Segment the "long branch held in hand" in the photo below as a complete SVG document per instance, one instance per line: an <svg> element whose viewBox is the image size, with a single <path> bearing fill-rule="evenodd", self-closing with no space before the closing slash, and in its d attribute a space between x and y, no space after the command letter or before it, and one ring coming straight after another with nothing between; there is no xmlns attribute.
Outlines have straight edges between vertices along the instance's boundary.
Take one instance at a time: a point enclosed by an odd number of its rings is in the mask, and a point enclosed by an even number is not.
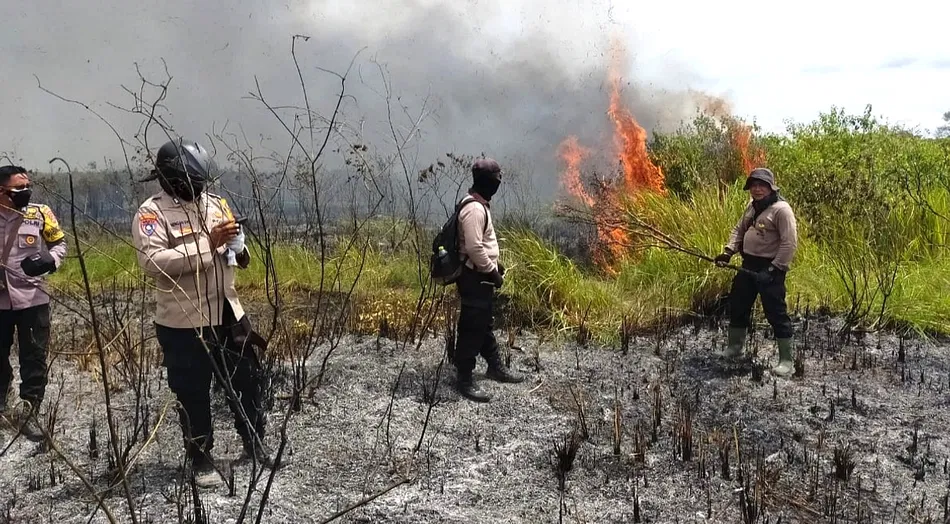
<svg viewBox="0 0 950 524"><path fill-rule="evenodd" d="M685 245L650 223L628 206L624 209L616 209L620 206L611 206L612 212L603 212L595 213L593 208L580 208L570 204L558 203L555 210L559 216L571 222L623 232L627 238L639 238L640 242L627 242L622 245L626 250L657 248L675 251L710 262L715 264L715 259L694 248ZM723 264L718 267L727 268L740 273L755 275L753 271L731 264Z"/></svg>

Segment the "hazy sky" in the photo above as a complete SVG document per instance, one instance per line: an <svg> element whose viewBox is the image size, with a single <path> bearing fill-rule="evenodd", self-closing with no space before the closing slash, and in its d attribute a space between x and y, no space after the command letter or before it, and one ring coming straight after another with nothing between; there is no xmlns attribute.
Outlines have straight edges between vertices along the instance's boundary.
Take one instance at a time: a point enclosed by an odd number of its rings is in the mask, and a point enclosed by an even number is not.
<svg viewBox="0 0 950 524"><path fill-rule="evenodd" d="M89 103L131 140L142 118L108 107L107 101L130 109L132 99L121 86L138 89L136 62L151 79L160 79L163 58L173 78L164 113L179 133L198 138L217 129L241 130L262 147L284 152L289 142L261 104L245 98L258 76L266 96L276 105L301 105L300 91L290 54L291 34L310 35L298 48L314 107L328 115L340 83L315 67L342 71L359 48L366 48L356 61L344 118L374 146L385 151L388 127L378 63L384 64L394 95L415 116L428 94L431 113L422 123L420 141L412 152L423 165L448 151L518 157L543 174L557 170L556 144L573 133L587 144L604 143L609 131L605 82L610 38L620 38L628 51L624 97L643 126L673 125L696 109L691 90L725 98L738 115L778 132L786 119L809 121L835 104L857 114L868 103L891 121L933 130L950 106L950 40L942 33L950 10L937 1L910 0L877 8L860 1L767 2L738 0L717 2L571 0L347 1L245 0L218 2L195 0L66 2L43 0L32 2L1 2L0 91L0 151L14 151L31 167L44 168L49 157L61 155L77 164L119 156L117 141L105 125L79 107L63 103L37 89L35 74L49 90ZM412 118L396 107L397 125L404 128ZM163 138L151 133L153 145Z"/></svg>

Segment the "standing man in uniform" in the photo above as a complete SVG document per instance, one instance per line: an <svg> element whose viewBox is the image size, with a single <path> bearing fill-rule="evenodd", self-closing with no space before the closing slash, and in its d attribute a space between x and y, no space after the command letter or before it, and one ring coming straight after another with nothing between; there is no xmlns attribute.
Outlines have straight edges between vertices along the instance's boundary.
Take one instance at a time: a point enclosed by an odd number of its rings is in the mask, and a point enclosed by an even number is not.
<svg viewBox="0 0 950 524"><path fill-rule="evenodd" d="M793 350L793 327L787 311L785 278L797 248L797 222L791 207L780 194L774 175L768 168L756 168L748 176L744 189L749 191L752 199L733 231L722 253L715 260L717 264L726 265L735 253L742 253L742 267L752 273L738 272L734 278L730 294L730 323L727 346L722 356L733 358L740 356L751 318L751 314L757 295L761 296L762 304L767 319L773 328L779 351L779 364L772 370L776 375L785 377L794 373Z"/></svg>
<svg viewBox="0 0 950 524"><path fill-rule="evenodd" d="M62 264L67 252L66 238L49 206L29 202L33 191L26 169L18 166L2 166L0 170L0 256L0 357L0 413L7 415L7 394L13 378L10 355L15 333L18 343L21 384L19 390L20 398L30 404L20 425L20 431L27 439L38 442L44 438L38 423L39 407L44 399L47 382L47 349L50 332L50 298L44 276L55 271Z"/></svg>
<svg viewBox="0 0 950 524"><path fill-rule="evenodd" d="M255 347L267 345L251 328L235 289L235 267L246 268L250 261L243 234L224 198L204 191L214 167L209 152L196 142L178 139L167 142L157 151L156 168L144 181L158 179L163 190L143 202L133 220L132 231L140 266L154 281L157 302L155 320L157 338L162 350L170 388L181 404L179 411L187 456L199 487L216 487L222 483L211 455L213 440L210 391L213 376L223 387L244 447L244 457L273 468L269 450L264 445L264 415L261 403L261 370Z"/></svg>
<svg viewBox="0 0 950 524"><path fill-rule="evenodd" d="M496 289L501 288L504 282L504 267L498 260L500 252L491 216L489 202L500 186L502 174L499 164L493 159L477 159L472 168L473 184L468 194L459 204L460 208L458 220L459 234L459 253L465 261L461 275L457 281L457 288L460 298L460 312L457 327L457 337L454 362L457 369L457 389L460 394L476 402L488 402L492 397L478 386L473 376L477 355L481 355L487 362L487 377L498 382L517 383L524 381L524 377L509 370L502 361L498 344L493 332L493 314Z"/></svg>

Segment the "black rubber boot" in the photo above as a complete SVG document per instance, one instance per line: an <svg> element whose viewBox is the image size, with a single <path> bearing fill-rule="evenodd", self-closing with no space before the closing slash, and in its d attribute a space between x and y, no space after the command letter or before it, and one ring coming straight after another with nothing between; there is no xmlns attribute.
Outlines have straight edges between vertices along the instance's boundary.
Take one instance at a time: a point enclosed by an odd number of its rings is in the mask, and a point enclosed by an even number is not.
<svg viewBox="0 0 950 524"><path fill-rule="evenodd" d="M275 465L272 451L262 442L258 439L254 439L256 444L248 439L244 439L242 459L250 461L256 461L258 465L268 469L273 469Z"/></svg>
<svg viewBox="0 0 950 524"><path fill-rule="evenodd" d="M210 454L197 457L192 460L192 473L194 477L196 487L203 489L214 489L224 485L224 480L216 468L214 459Z"/></svg>
<svg viewBox="0 0 950 524"><path fill-rule="evenodd" d="M26 399L32 407L28 410L24 410L20 422L19 431L24 437L33 442L41 442L45 440L45 436L40 426L40 417L39 406L42 401L38 399Z"/></svg>
<svg viewBox="0 0 950 524"><path fill-rule="evenodd" d="M489 402L491 397L488 393L481 389L475 381L471 372L467 373L459 372L456 384L457 391L464 397L476 402Z"/></svg>
<svg viewBox="0 0 950 524"><path fill-rule="evenodd" d="M504 364L498 356L488 361L488 368L486 373L486 377L497 382L508 383L519 383L524 381L525 377L518 373L512 371L506 366Z"/></svg>

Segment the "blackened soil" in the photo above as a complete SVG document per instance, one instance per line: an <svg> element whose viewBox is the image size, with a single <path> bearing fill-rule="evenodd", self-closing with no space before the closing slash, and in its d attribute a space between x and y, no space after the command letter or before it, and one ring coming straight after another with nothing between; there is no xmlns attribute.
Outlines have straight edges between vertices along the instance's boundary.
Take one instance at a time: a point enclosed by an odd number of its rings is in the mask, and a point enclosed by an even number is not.
<svg viewBox="0 0 950 524"><path fill-rule="evenodd" d="M756 332L747 348L757 356L750 362L724 363L712 355L725 341L721 329L681 327L634 339L625 354L621 349L542 343L528 333L517 337L517 349L507 349L512 366L529 378L517 385L483 382L495 398L486 405L463 400L452 390L452 368L440 366L442 342L434 338L405 348L390 341L346 339L331 356L323 385L308 391L300 411L292 412L286 426L285 464L272 480L261 522L317 522L386 490L336 522L474 523L505 522L723 522L914 522L937 522L945 520L948 474L950 414L946 408L950 377L946 347L932 341L905 340L887 333L839 339L834 319L797 324L804 375L788 379L774 378L768 370L776 361L774 342ZM131 451L130 491L138 522L180 522L195 518L190 489L180 476L180 431L161 369L152 367L145 375L145 400L138 409L131 389L126 386L112 395L119 435L127 441L137 413L148 422ZM0 459L0 522L108 522L79 477L55 451L46 451L7 430L1 436L6 452ZM108 429L101 381L67 359L53 362L46 413L58 404L54 435L58 447L103 496L118 522L130 522L129 502L121 486L109 491ZM226 488L199 492L207 522L238 523L251 475L250 464L234 462L235 495ZM216 393L216 453L225 470L241 451L226 406ZM276 374L277 398L270 413L267 441L276 450L287 408L285 368ZM246 522L254 522L267 481L266 475L252 494ZM307 365L314 378L327 348L319 347ZM90 428L96 427L97 454L90 453Z"/></svg>

